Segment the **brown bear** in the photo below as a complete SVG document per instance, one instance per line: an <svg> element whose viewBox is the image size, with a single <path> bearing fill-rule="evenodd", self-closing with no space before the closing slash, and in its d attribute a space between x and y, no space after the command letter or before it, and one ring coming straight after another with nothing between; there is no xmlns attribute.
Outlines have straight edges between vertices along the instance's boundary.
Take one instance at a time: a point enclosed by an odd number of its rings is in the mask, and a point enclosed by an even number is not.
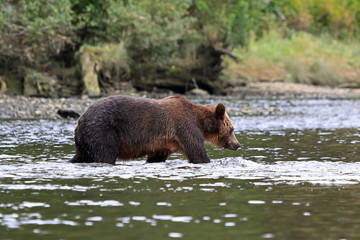
<svg viewBox="0 0 360 240"><path fill-rule="evenodd" d="M225 111L224 105L220 103L215 107L195 104L181 96L173 96L158 100L125 96L112 96L100 100L92 105L79 119L75 132L76 155L70 161L74 163L83 162L99 162L115 164L116 160L125 160L138 158L147 155L147 163L164 162L171 153L178 152L183 153L190 163L209 163L210 159L204 146L204 141L208 141L217 147L237 150L240 145L235 136L233 124Z"/></svg>

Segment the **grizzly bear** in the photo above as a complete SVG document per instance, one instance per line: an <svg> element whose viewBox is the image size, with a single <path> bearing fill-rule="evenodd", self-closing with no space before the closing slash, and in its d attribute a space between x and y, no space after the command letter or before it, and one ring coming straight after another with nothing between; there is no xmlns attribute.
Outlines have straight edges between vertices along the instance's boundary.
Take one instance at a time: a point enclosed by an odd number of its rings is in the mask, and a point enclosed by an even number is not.
<svg viewBox="0 0 360 240"><path fill-rule="evenodd" d="M171 153L178 152L183 153L190 163L209 163L210 159L204 146L204 141L208 141L217 147L237 150L240 145L235 136L233 124L225 111L224 105L220 103L215 107L195 104L181 96L173 96L158 100L125 96L111 96L100 100L89 107L85 113L79 118L75 133L76 154L70 161L74 163L85 162L99 162L113 164L118 160L126 160L138 158L147 155L147 163L164 162Z"/></svg>

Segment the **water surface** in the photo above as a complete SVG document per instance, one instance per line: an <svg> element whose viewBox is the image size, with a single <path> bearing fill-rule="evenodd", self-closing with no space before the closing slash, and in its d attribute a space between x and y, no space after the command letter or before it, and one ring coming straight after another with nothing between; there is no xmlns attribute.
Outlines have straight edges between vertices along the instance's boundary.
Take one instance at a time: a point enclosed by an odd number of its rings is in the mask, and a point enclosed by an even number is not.
<svg viewBox="0 0 360 240"><path fill-rule="evenodd" d="M307 100L245 101L232 99L224 100L230 111L236 130L237 137L243 147L237 152L215 149L207 144L207 150L212 160L211 164L195 165L187 163L180 154L175 154L165 163L146 164L144 159L133 161L119 162L114 166L103 164L70 164L66 162L74 155L73 131L76 125L75 120L0 120L0 239L97 239L101 238L114 239L230 239L356 239L360 238L358 213L360 209L360 163L359 159L360 127L360 100ZM241 113L250 105L253 112L246 116ZM206 104L215 104L216 100L201 101Z"/></svg>

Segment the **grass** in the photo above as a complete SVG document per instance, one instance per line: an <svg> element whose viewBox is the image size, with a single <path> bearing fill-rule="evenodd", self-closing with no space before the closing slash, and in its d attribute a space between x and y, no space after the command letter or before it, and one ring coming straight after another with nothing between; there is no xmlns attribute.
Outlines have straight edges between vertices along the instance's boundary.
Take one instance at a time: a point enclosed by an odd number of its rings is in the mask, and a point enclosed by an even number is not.
<svg viewBox="0 0 360 240"><path fill-rule="evenodd" d="M338 41L328 36L316 36L303 32L299 32L289 37L283 37L280 32L273 30L259 40L251 39L248 49L238 48L234 50L233 54L241 60L237 63L225 58L227 65L226 73L228 77L239 81L245 79L248 81L282 81L322 85L349 87L360 87L360 41L355 40L343 41Z"/></svg>

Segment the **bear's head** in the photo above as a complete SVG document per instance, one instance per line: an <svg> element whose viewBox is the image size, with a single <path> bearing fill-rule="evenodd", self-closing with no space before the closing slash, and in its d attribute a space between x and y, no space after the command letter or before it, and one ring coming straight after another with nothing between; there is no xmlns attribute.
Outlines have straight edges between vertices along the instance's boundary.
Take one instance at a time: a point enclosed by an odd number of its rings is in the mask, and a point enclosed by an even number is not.
<svg viewBox="0 0 360 240"><path fill-rule="evenodd" d="M225 111L225 106L220 102L216 107L212 107L211 112L211 116L206 118L204 121L204 131L205 139L211 143L215 146L220 148L224 148L236 151L240 146L240 144L236 138L233 125L229 117Z"/></svg>

